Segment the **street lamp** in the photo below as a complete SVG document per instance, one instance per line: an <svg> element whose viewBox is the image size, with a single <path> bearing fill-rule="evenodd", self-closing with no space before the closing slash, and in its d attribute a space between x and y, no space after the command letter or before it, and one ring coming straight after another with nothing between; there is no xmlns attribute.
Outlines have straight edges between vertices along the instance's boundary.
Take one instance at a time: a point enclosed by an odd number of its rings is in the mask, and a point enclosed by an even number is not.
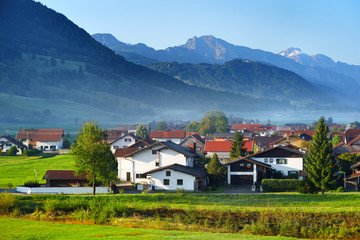
<svg viewBox="0 0 360 240"><path fill-rule="evenodd" d="M37 184L37 171L38 170L34 169L35 173L36 182Z"/></svg>

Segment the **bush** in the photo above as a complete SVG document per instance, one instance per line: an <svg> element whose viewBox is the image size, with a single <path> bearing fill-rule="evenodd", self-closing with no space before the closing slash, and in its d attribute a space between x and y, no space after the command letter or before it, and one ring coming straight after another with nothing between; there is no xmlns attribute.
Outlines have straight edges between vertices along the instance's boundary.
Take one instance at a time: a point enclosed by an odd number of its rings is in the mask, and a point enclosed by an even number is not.
<svg viewBox="0 0 360 240"><path fill-rule="evenodd" d="M36 149L28 149L30 150L25 150L23 154L27 156L32 156L37 155L41 153L41 151Z"/></svg>
<svg viewBox="0 0 360 240"><path fill-rule="evenodd" d="M36 181L28 180L30 181L25 182L24 185L26 187L40 187L40 184Z"/></svg>
<svg viewBox="0 0 360 240"><path fill-rule="evenodd" d="M299 192L305 194L316 194L318 193L318 189L315 186L310 180L306 179L306 180L301 181L299 188Z"/></svg>
<svg viewBox="0 0 360 240"><path fill-rule="evenodd" d="M345 192L345 191L344 187L340 186L342 187L337 188L336 192L338 193Z"/></svg>
<svg viewBox="0 0 360 240"><path fill-rule="evenodd" d="M11 156L16 156L17 152L18 151L16 146L11 146L8 152L8 155Z"/></svg>
<svg viewBox="0 0 360 240"><path fill-rule="evenodd" d="M10 211L14 206L16 202L16 196L10 193L4 192L5 193L0 193L0 212L6 213Z"/></svg>
<svg viewBox="0 0 360 240"><path fill-rule="evenodd" d="M267 192L279 192L294 191L298 191L299 188L302 181L303 180L293 179L263 179L262 182L262 186L264 191Z"/></svg>

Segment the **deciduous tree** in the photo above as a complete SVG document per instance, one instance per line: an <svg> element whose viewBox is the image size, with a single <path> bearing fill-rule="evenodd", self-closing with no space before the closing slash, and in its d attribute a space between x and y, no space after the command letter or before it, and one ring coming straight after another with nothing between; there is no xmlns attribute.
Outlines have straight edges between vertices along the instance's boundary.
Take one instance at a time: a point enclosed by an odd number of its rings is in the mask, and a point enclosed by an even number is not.
<svg viewBox="0 0 360 240"><path fill-rule="evenodd" d="M116 179L117 168L117 164L108 144L106 144L106 137L105 132L101 130L97 123L87 122L83 124L78 137L77 138L76 146L72 146L72 152L75 157L75 171L76 175L80 175L84 174L93 188L93 195L95 195L96 188L95 187L97 183L102 183L108 185L110 181Z"/></svg>
<svg viewBox="0 0 360 240"><path fill-rule="evenodd" d="M167 126L165 122L163 121L162 121L158 122L158 124L156 130L167 130Z"/></svg>
<svg viewBox="0 0 360 240"><path fill-rule="evenodd" d="M308 157L306 158L305 169L309 179L315 186L317 188L321 190L324 195L324 191L332 187L335 182L334 176L335 168L332 157L332 146L331 141L328 136L329 134L329 130L327 126L323 117L321 117L318 123L311 143L309 147Z"/></svg>
<svg viewBox="0 0 360 240"><path fill-rule="evenodd" d="M136 136L141 138L145 139L149 137L149 133L145 126L143 124L139 124L137 127L136 132Z"/></svg>

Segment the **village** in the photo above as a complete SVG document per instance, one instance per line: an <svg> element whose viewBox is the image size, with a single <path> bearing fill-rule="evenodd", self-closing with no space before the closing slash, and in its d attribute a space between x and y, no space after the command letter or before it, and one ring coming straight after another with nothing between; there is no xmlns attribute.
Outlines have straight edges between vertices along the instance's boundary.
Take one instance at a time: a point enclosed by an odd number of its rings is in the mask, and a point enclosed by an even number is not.
<svg viewBox="0 0 360 240"><path fill-rule="evenodd" d="M106 129L106 142L109 146L117 162L117 181L96 187L96 193L123 192L127 193L166 191L185 191L200 192L211 188L214 183L209 173L208 167L210 159L216 157L224 170L224 176L217 180L216 185L224 185L234 189L239 188L243 193L259 192L263 191L262 183L264 179L304 179L308 177L304 167L312 139L315 132L315 127L300 123L291 123L279 126L257 123L238 123L228 124L225 130L208 134L203 134L193 131L187 131L189 127L170 124L161 121L155 124L157 130L152 130L151 125L119 125L112 129ZM343 187L345 191L359 191L360 162L356 162L360 149L360 130L354 125L334 124L332 121L327 123L329 130L328 138L332 139L332 152L335 165L336 188ZM32 151L59 154L71 154L70 145L65 136L63 129L19 129L14 137L4 135L0 137L0 151L6 155L25 155ZM40 177L46 180L46 184L39 184L24 186L17 186L16 191L22 193L61 193L78 194L91 193L91 188L84 173L78 177L73 169L60 170L54 169L47 169L46 175ZM239 156L231 156L240 136L243 154Z"/></svg>

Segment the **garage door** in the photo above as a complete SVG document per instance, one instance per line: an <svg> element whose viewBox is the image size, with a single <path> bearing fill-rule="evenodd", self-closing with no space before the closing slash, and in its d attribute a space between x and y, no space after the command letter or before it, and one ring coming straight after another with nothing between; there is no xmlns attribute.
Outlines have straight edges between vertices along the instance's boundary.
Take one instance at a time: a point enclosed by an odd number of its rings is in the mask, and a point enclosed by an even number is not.
<svg viewBox="0 0 360 240"><path fill-rule="evenodd" d="M231 175L231 185L252 185L253 183L253 175Z"/></svg>

